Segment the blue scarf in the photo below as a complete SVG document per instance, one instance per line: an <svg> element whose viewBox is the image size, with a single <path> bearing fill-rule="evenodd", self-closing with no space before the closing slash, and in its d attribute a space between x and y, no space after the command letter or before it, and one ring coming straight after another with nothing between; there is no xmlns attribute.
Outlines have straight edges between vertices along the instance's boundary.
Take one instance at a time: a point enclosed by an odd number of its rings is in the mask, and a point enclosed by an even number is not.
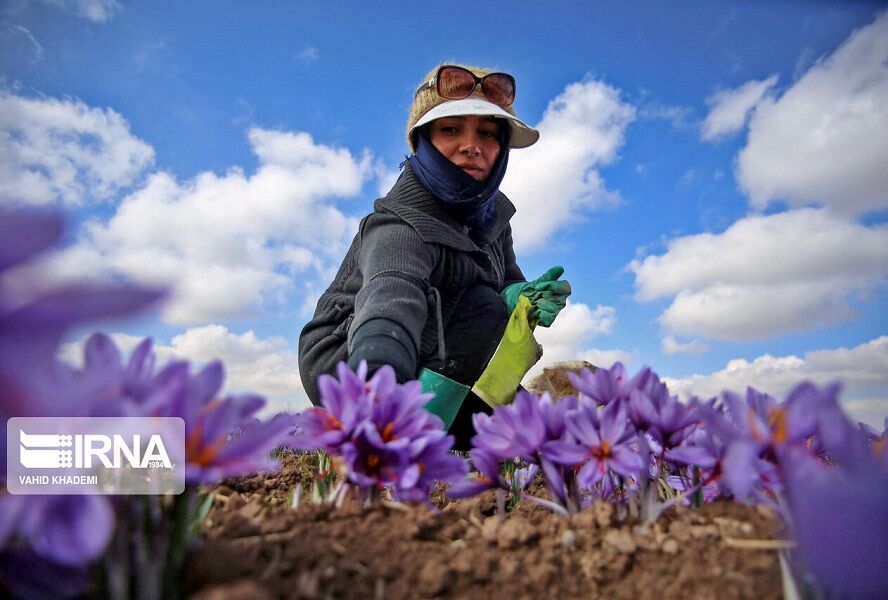
<svg viewBox="0 0 888 600"><path fill-rule="evenodd" d="M494 200L506 171L509 151L508 140L509 127L501 127L500 146L501 150L488 179L484 181L478 181L453 163L439 152L430 141L424 127L417 137L416 153L408 159L417 177L427 189L447 206L448 212L462 224L467 226L474 232L486 231L494 224L496 212Z"/></svg>

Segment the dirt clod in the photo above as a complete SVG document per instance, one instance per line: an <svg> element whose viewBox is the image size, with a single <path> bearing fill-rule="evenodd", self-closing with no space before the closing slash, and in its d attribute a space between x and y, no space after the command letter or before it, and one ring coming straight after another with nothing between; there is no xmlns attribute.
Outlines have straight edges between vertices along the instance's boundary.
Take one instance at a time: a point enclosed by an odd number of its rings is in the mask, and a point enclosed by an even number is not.
<svg viewBox="0 0 888 600"><path fill-rule="evenodd" d="M606 546L621 554L630 554L635 552L637 545L630 532L623 529L613 529L606 532L604 536L604 542Z"/></svg>

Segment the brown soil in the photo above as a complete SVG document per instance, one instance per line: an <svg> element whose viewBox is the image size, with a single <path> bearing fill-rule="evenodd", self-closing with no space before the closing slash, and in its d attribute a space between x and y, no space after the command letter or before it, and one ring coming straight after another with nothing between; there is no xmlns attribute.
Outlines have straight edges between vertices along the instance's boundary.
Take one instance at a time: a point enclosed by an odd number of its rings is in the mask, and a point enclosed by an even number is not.
<svg viewBox="0 0 888 600"><path fill-rule="evenodd" d="M298 510L289 509L287 497L295 482L309 482L316 466L310 455L286 455L282 472L230 481L215 489L215 501L203 524L204 542L191 558L187 570L187 585L194 597L203 599L322 598L609 598L779 598L782 594L777 554L766 543L777 536L778 521L768 509L720 501L697 510L685 509L667 511L654 525L643 530L630 520L618 522L611 505L599 504L567 520L527 501L503 518L497 514L494 493L459 502L447 502L439 491L433 496L441 508L388 503L366 510L350 499L338 508L303 501Z"/></svg>

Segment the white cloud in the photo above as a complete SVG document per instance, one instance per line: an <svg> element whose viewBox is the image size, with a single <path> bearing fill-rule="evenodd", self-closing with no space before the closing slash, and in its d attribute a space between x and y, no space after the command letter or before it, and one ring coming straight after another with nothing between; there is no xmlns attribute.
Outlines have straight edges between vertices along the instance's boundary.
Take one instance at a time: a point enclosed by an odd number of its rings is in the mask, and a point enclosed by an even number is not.
<svg viewBox="0 0 888 600"><path fill-rule="evenodd" d="M621 362L624 366L628 366L632 361L631 355L627 352L619 349L604 350L598 349L588 349L579 354L579 360L585 360L597 367L608 369L616 362Z"/></svg>
<svg viewBox="0 0 888 600"><path fill-rule="evenodd" d="M705 375L698 374L676 379L664 378L673 392L685 397L696 395L706 398L720 394L724 389L743 394L748 385L781 399L793 387L805 379L821 385L840 379L844 384L842 400L846 410L853 418L881 426L884 417L888 415L888 336L881 336L850 349L844 348L806 352L803 359L793 355L777 357L766 354L753 360L737 359L729 361L724 369Z"/></svg>
<svg viewBox="0 0 888 600"><path fill-rule="evenodd" d="M402 172L400 168L390 169L384 165L381 161L378 161L374 169L376 177L378 181L377 192L380 197L385 197L394 185Z"/></svg>
<svg viewBox="0 0 888 600"><path fill-rule="evenodd" d="M226 368L227 390L234 392L255 392L269 397L302 399L305 395L298 370L297 354L283 337L275 336L260 339L252 330L239 335L218 324L190 329L172 339L171 345L178 356L201 363L205 363L215 359L222 360Z"/></svg>
<svg viewBox="0 0 888 600"><path fill-rule="evenodd" d="M706 102L710 109L703 123L701 131L701 139L709 141L735 133L742 129L755 106L762 100L765 95L777 82L779 76L773 75L767 79L760 81L752 80L734 89L716 92L707 98Z"/></svg>
<svg viewBox="0 0 888 600"><path fill-rule="evenodd" d="M511 152L507 174L501 188L516 205L518 212L512 221L516 250L530 251L542 248L557 230L576 223L587 210L619 203L619 195L606 189L597 168L612 163L617 157L617 151L623 143L626 129L635 116L635 109L620 100L618 90L599 81L585 81L568 85L560 95L550 102L539 124L540 140L532 147Z"/></svg>
<svg viewBox="0 0 888 600"><path fill-rule="evenodd" d="M633 260L628 267L635 275L636 295L640 301L672 296L673 302L660 317L661 324L672 333L704 336L721 339L746 339L770 337L781 333L808 329L820 323L835 322L853 315L848 300L854 293L864 293L883 283L888 273L888 226L867 227L838 218L821 209L800 209L767 216L752 216L741 219L721 234L698 234L670 240L666 253Z"/></svg>
<svg viewBox="0 0 888 600"><path fill-rule="evenodd" d="M294 55L295 60L305 65L308 65L318 60L319 58L319 53L317 49L313 46L308 46Z"/></svg>
<svg viewBox="0 0 888 600"><path fill-rule="evenodd" d="M795 207L813 203L827 205L837 212L857 214L888 207L888 109L888 13L883 13L875 22L854 32L833 54L817 63L778 99L765 99L759 103L750 121L748 143L738 156L736 166L737 180L755 208L764 208L773 200L785 200Z"/></svg>
<svg viewBox="0 0 888 600"><path fill-rule="evenodd" d="M371 173L371 156L355 157L346 149L316 144L308 133L293 133L252 128L248 136L261 165L252 176L235 167L223 175L205 172L182 184L166 173L154 173L141 188L123 199L114 215L106 221L97 220L86 224L79 233L78 243L57 257L51 268L59 278L123 276L139 282L171 286L174 293L163 314L165 322L193 324L242 316L271 300L272 304L287 298L296 284L302 292L310 289L317 274L327 275L331 264L340 260L357 227L357 219L348 217L328 202L331 197L356 196Z"/></svg>
<svg viewBox="0 0 888 600"><path fill-rule="evenodd" d="M80 205L87 199L104 200L110 198L122 188L130 185L154 160L154 151L150 146L132 135L125 119L111 109L91 108L77 100L46 98L28 98L0 91L0 202L7 204L45 205L59 202L72 206Z"/></svg>
<svg viewBox="0 0 888 600"><path fill-rule="evenodd" d="M195 364L195 369L217 358L224 363L226 375L223 394L251 392L265 396L270 405L265 412L277 412L281 410L298 411L309 404L300 379L296 352L283 337L275 336L260 338L252 330L238 335L219 324L189 329L173 338L169 344L155 341L154 347L158 368L173 360L188 360ZM60 352L61 358L74 365L81 365L85 337L77 341L63 345ZM109 335L121 350L125 361L142 338L121 333L114 333Z"/></svg>
<svg viewBox="0 0 888 600"><path fill-rule="evenodd" d="M116 12L122 9L121 4L115 0L41 0L43 3L52 5L80 17L96 22L102 22L110 20Z"/></svg>
<svg viewBox="0 0 888 600"><path fill-rule="evenodd" d="M31 32L31 31L22 25L7 23L0 32L0 38L14 40L21 37L26 43L31 53L33 54L32 61L36 63L42 61L44 54L44 49ZM6 53L11 50L5 49Z"/></svg>
<svg viewBox="0 0 888 600"><path fill-rule="evenodd" d="M673 106L665 105L655 102L645 102L638 107L637 115L640 119L651 120L662 120L669 121L672 127L677 130L684 130L690 127L690 120L693 110L691 107L683 106Z"/></svg>
<svg viewBox="0 0 888 600"><path fill-rule="evenodd" d="M680 342L673 336L665 336L661 341L661 351L667 354L685 354L698 355L708 350L708 344L703 341L698 339L694 339L687 342Z"/></svg>
<svg viewBox="0 0 888 600"><path fill-rule="evenodd" d="M615 360L623 360L628 357L624 352L617 350L604 350L590 349L585 345L595 336L611 334L616 320L614 307L598 305L593 309L585 304L569 302L550 328L537 327L534 332L534 336L544 349L543 358L525 375L525 381L529 380L545 367L557 362L586 359L598 366L607 362L607 367Z"/></svg>

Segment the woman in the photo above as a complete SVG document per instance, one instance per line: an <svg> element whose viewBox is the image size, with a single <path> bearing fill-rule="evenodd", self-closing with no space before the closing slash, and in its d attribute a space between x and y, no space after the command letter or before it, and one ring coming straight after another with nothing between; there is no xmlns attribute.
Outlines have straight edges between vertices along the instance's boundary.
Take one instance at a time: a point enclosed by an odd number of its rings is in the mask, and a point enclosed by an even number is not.
<svg viewBox="0 0 888 600"><path fill-rule="evenodd" d="M565 303L571 289L567 281L556 281L560 268L535 281L527 282L516 263L509 222L516 209L498 189L507 168L509 150L531 146L540 136L514 114L515 82L513 76L481 68L453 64L440 66L429 73L417 89L407 119L407 142L413 153L404 163L402 174L386 197L376 201L373 214L366 216L333 282L320 298L313 318L302 331L299 344L300 373L311 402L318 404L317 376L334 373L339 360L354 368L365 359L371 372L386 364L393 366L399 382L416 379L421 372L441 375L469 387L478 379L497 347L509 317L523 294L533 302L529 317L548 327ZM492 409L470 392L460 406L450 432L457 437L457 447L467 447L472 431L471 414Z"/></svg>

